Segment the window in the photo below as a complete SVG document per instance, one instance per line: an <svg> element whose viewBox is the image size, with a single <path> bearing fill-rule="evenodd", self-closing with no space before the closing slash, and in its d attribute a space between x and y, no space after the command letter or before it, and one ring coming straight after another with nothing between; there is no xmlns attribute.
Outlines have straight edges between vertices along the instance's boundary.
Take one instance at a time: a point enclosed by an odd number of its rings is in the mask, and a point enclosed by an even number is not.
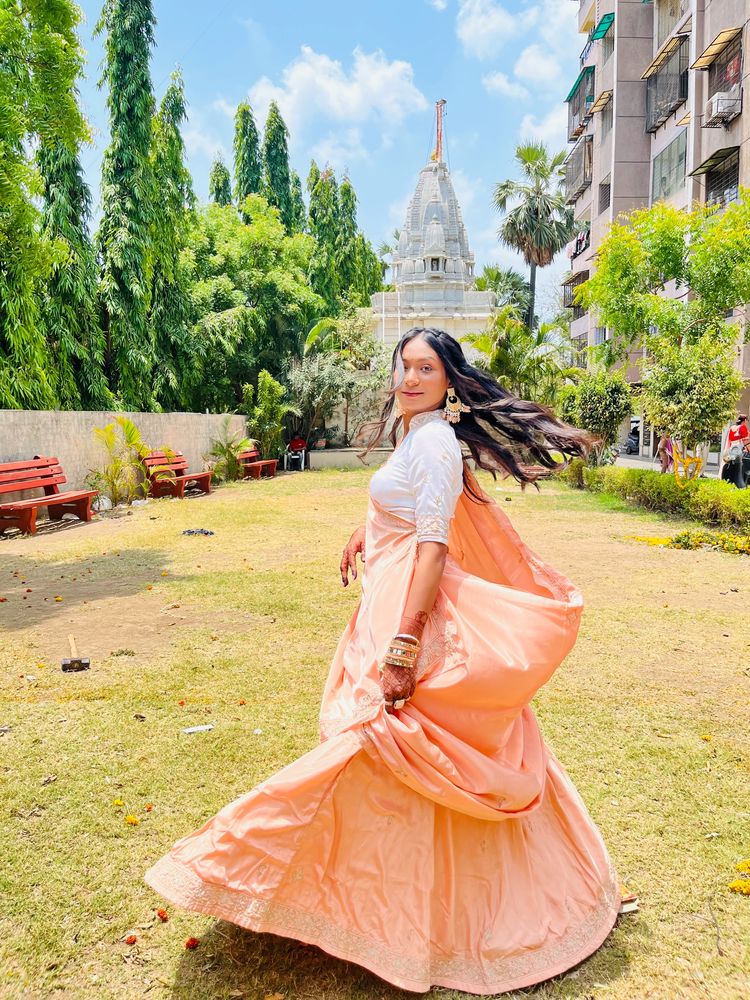
<svg viewBox="0 0 750 1000"><path fill-rule="evenodd" d="M602 64L605 64L614 53L614 23L612 23L602 38Z"/></svg>
<svg viewBox="0 0 750 1000"><path fill-rule="evenodd" d="M719 54L709 68L709 98L718 92L729 92L734 87L740 84L742 76L742 49L741 45L742 35L740 34Z"/></svg>
<svg viewBox="0 0 750 1000"><path fill-rule="evenodd" d="M655 132L681 104L687 100L688 88L689 39L685 37L656 72L647 78L646 132Z"/></svg>
<svg viewBox="0 0 750 1000"><path fill-rule="evenodd" d="M739 198L739 149L715 167L706 172L706 203L725 205Z"/></svg>
<svg viewBox="0 0 750 1000"><path fill-rule="evenodd" d="M605 343L607 337L606 335L607 331L606 327L596 327L594 333L594 338L593 342L594 346L599 346Z"/></svg>
<svg viewBox="0 0 750 1000"><path fill-rule="evenodd" d="M660 48L664 42L688 8L689 4L689 0L657 0L656 16L657 36L657 46Z"/></svg>
<svg viewBox="0 0 750 1000"><path fill-rule="evenodd" d="M593 137L589 135L582 137L573 149L565 163L565 173L564 186L567 202L572 205L576 200L591 183L592 179L593 157Z"/></svg>
<svg viewBox="0 0 750 1000"><path fill-rule="evenodd" d="M608 135L612 128L613 124L613 111L614 103L612 99L610 100L600 114L600 139L602 140Z"/></svg>
<svg viewBox="0 0 750 1000"><path fill-rule="evenodd" d="M594 67L584 67L566 99L568 106L568 138L570 142L582 134L590 118L595 95L595 72Z"/></svg>
<svg viewBox="0 0 750 1000"><path fill-rule="evenodd" d="M653 161L652 186L652 204L659 200L669 198L684 185L686 172L687 136L687 129L683 129L676 139L671 142Z"/></svg>
<svg viewBox="0 0 750 1000"><path fill-rule="evenodd" d="M598 199L598 210L600 214L609 208L611 203L611 177L608 176L604 181L599 184Z"/></svg>

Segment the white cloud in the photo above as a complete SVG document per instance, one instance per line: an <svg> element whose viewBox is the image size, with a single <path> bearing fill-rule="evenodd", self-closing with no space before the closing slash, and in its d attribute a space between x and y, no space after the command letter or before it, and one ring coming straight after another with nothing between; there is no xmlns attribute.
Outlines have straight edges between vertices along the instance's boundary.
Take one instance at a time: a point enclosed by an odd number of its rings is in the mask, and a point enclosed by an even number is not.
<svg viewBox="0 0 750 1000"><path fill-rule="evenodd" d="M264 76L250 88L249 97L260 121L264 121L270 101L276 101L290 130L292 142L298 139L304 125L315 117L329 118L337 122L357 124L373 119L381 122L384 132L398 127L409 114L426 110L428 101L413 82L413 68L410 62L399 60L389 61L381 50L366 54L360 47L354 50L352 68L347 72L340 62L307 46L303 46L299 57L283 69L280 86Z"/></svg>
<svg viewBox="0 0 750 1000"><path fill-rule="evenodd" d="M363 143L360 129L354 127L347 130L341 135L331 133L316 144L311 151L311 156L321 164L329 164L333 167L340 170L356 160L365 159L367 151Z"/></svg>
<svg viewBox="0 0 750 1000"><path fill-rule="evenodd" d="M225 145L210 126L206 124L201 113L193 108L188 122L183 131L183 136L187 153L191 156L203 157L208 160L212 160L219 156L223 157L225 162L229 162L229 156Z"/></svg>
<svg viewBox="0 0 750 1000"><path fill-rule="evenodd" d="M528 91L522 84L511 81L506 74L500 71L496 71L487 74L482 78L482 82L485 89L488 93L495 95L505 96L517 99L525 99L529 97Z"/></svg>
<svg viewBox="0 0 750 1000"><path fill-rule="evenodd" d="M521 138L539 140L547 144L553 154L567 147L567 106L563 104L555 107L539 120L534 114L528 114L523 117L520 127Z"/></svg>
<svg viewBox="0 0 750 1000"><path fill-rule="evenodd" d="M427 3L431 6L436 10L442 12L447 8L447 0L427 0Z"/></svg>
<svg viewBox="0 0 750 1000"><path fill-rule="evenodd" d="M219 111L230 119L234 119L236 111L236 107L222 97L220 97L214 101L212 105L213 109Z"/></svg>
<svg viewBox="0 0 750 1000"><path fill-rule="evenodd" d="M451 171L451 178L459 206L464 215L474 202L477 192L483 187L482 180L469 178L461 168L459 168Z"/></svg>
<svg viewBox="0 0 750 1000"><path fill-rule="evenodd" d="M558 89L565 85L560 65L551 51L543 46L535 43L525 48L521 53L514 67L514 74L518 77L532 83L538 87Z"/></svg>
<svg viewBox="0 0 750 1000"><path fill-rule="evenodd" d="M538 13L536 8L512 13L495 0L460 0L456 24L456 31L466 53L482 60L496 55L511 38L522 32L536 20Z"/></svg>

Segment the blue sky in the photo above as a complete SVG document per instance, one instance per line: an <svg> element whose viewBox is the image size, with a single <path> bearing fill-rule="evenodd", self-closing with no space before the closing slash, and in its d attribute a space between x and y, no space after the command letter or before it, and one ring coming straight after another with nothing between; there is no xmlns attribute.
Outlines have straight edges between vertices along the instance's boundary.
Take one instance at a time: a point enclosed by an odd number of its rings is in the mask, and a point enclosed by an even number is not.
<svg viewBox="0 0 750 1000"><path fill-rule="evenodd" d="M305 181L311 157L349 173L358 195L360 225L376 246L401 224L419 172L433 148L434 101L447 99L447 156L477 263L514 263L513 256L496 242L498 218L490 203L494 183L514 174L513 153L519 139L541 138L556 150L565 146L566 105L562 102L578 71L578 55L584 39L576 33L577 5L569 0L385 0L376 4L337 0L280 0L257 3L239 0L153 0L157 24L152 73L157 99L162 96L175 65L183 68L190 118L184 133L197 194L205 200L211 161L218 152L231 164L232 115L238 101L249 98L261 126L270 100L277 99L291 132L290 159ZM85 16L81 39L88 54L86 77L81 84L81 101L94 132L94 143L81 157L96 197L103 151L108 141L105 93L97 89L103 40L92 35L102 2L79 1ZM542 307L548 307L565 260L558 260L540 280Z"/></svg>

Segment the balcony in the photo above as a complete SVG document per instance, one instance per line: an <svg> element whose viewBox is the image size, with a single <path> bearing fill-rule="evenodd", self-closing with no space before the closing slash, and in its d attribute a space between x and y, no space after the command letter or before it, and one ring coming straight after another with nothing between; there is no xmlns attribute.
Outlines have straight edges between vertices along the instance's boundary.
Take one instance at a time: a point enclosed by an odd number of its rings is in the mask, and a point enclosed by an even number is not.
<svg viewBox="0 0 750 1000"><path fill-rule="evenodd" d="M584 316L586 312L583 306L576 302L576 292L579 286L589 279L589 271L585 270L569 275L563 282L563 307L572 309L572 319L575 320Z"/></svg>
<svg viewBox="0 0 750 1000"><path fill-rule="evenodd" d="M572 141L582 134L591 117L595 96L595 68L589 65L581 71L566 100L568 104L568 140Z"/></svg>
<svg viewBox="0 0 750 1000"><path fill-rule="evenodd" d="M572 204L578 199L585 189L591 185L593 166L593 136L588 135L580 138L566 160L565 167L564 189L567 203Z"/></svg>
<svg viewBox="0 0 750 1000"><path fill-rule="evenodd" d="M657 68L647 78L646 113L646 131L652 133L665 123L672 113L688 99L688 78L689 46L687 37L682 37L677 45Z"/></svg>

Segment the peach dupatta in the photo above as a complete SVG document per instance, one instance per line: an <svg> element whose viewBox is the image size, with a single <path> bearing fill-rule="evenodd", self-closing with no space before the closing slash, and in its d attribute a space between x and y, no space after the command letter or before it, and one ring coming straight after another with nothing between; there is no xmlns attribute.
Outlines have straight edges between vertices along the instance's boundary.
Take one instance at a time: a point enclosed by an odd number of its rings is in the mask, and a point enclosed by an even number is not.
<svg viewBox="0 0 750 1000"><path fill-rule="evenodd" d="M424 993L434 984L482 994L523 988L564 971L594 952L611 930L619 907L618 883L600 836L574 787L544 743L528 702L573 647L582 611L582 596L572 583L540 560L524 545L497 504L476 504L463 493L452 521L448 557L436 604L425 631L414 696L397 715L385 714L377 667L397 627L415 566L415 526L369 502L362 598L337 647L323 697L320 745L223 809L199 829L181 840L145 876L150 885L175 903L259 931L268 931L317 945L336 956L356 962L399 987Z"/></svg>

